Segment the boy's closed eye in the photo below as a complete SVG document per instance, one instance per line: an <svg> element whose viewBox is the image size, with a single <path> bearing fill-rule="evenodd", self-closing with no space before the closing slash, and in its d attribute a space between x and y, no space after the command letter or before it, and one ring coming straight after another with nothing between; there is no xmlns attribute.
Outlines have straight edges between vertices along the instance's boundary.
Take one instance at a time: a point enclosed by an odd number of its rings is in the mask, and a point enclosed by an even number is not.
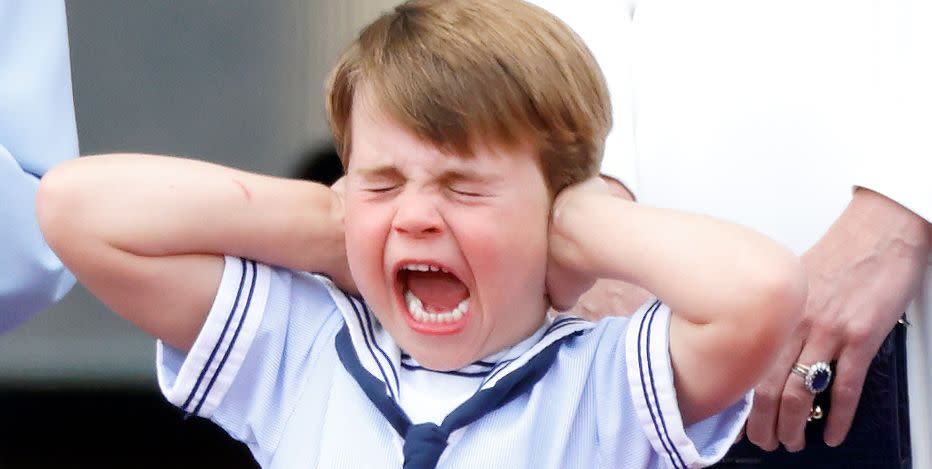
<svg viewBox="0 0 932 469"><path fill-rule="evenodd" d="M374 184L363 188L366 192L375 193L386 193L400 186L396 184Z"/></svg>
<svg viewBox="0 0 932 469"><path fill-rule="evenodd" d="M458 196L470 198L479 198L490 197L491 195L490 191L486 188L465 186L453 184L448 186L448 190Z"/></svg>
<svg viewBox="0 0 932 469"><path fill-rule="evenodd" d="M454 196L463 199L472 200L491 197L495 195L496 189L496 183L500 182L498 178L469 171L449 171L440 177L440 181L443 187Z"/></svg>
<svg viewBox="0 0 932 469"><path fill-rule="evenodd" d="M367 169L358 171L359 180L358 185L359 189L367 193L378 194L387 193L402 186L404 178L396 168L388 167L379 167L381 168Z"/></svg>

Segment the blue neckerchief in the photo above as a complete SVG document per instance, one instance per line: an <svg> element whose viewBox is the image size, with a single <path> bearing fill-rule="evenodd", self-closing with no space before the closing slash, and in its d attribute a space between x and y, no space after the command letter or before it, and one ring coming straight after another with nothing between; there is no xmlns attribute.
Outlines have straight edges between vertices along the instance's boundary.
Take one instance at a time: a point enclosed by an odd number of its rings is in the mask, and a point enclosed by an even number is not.
<svg viewBox="0 0 932 469"><path fill-rule="evenodd" d="M560 346L568 339L592 328L592 323L571 316L560 316L547 324L534 334L539 339L528 347L519 347L494 356L495 364L475 394L447 415L440 425L429 423L414 424L398 403L399 388L398 371L401 352L382 329L364 303L336 290L333 294L346 323L337 335L335 343L338 356L344 366L377 409L405 441L403 451L405 469L434 469L446 447L451 433L498 409L531 389L535 383L545 375L555 360Z"/></svg>

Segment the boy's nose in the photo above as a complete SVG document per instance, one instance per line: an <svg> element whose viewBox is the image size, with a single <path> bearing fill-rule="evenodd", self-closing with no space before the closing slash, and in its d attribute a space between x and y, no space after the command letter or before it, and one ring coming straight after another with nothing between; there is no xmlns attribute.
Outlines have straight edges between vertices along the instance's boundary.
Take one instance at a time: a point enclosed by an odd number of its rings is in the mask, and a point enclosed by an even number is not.
<svg viewBox="0 0 932 469"><path fill-rule="evenodd" d="M401 196L393 222L393 229L399 232L414 236L423 236L442 232L443 221L441 216L429 195L413 193Z"/></svg>

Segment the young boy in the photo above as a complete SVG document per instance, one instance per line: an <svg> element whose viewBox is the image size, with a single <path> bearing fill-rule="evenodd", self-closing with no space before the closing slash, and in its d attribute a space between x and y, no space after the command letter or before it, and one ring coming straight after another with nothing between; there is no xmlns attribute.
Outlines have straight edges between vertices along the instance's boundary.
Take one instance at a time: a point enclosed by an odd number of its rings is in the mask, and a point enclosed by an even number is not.
<svg viewBox="0 0 932 469"><path fill-rule="evenodd" d="M140 155L97 156L62 165L42 181L38 211L48 241L82 282L114 310L158 338L159 383L169 400L188 412L210 418L249 446L262 466L279 467L699 467L720 458L739 432L751 401L748 392L796 321L806 292L797 260L780 246L742 228L702 217L635 205L612 195L596 174L611 115L604 81L588 50L567 27L543 11L516 0L412 0L370 24L344 54L329 81L329 120L348 174L339 191L309 182L275 179L190 160ZM570 317L547 318L548 306L566 307L598 277L626 279L649 288L666 302L652 301L630 318L610 318L594 324Z"/></svg>

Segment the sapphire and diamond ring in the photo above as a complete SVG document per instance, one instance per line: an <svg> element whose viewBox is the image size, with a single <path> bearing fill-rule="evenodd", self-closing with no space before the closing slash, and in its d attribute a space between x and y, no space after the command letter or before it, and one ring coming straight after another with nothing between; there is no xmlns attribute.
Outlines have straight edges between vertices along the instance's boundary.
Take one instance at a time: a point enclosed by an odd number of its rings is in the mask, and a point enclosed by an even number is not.
<svg viewBox="0 0 932 469"><path fill-rule="evenodd" d="M815 363L810 366L806 366L800 363L796 363L792 369L792 373L796 374L802 377L806 388L813 394L818 394L826 390L831 382L832 374L832 370L828 364L820 361Z"/></svg>

